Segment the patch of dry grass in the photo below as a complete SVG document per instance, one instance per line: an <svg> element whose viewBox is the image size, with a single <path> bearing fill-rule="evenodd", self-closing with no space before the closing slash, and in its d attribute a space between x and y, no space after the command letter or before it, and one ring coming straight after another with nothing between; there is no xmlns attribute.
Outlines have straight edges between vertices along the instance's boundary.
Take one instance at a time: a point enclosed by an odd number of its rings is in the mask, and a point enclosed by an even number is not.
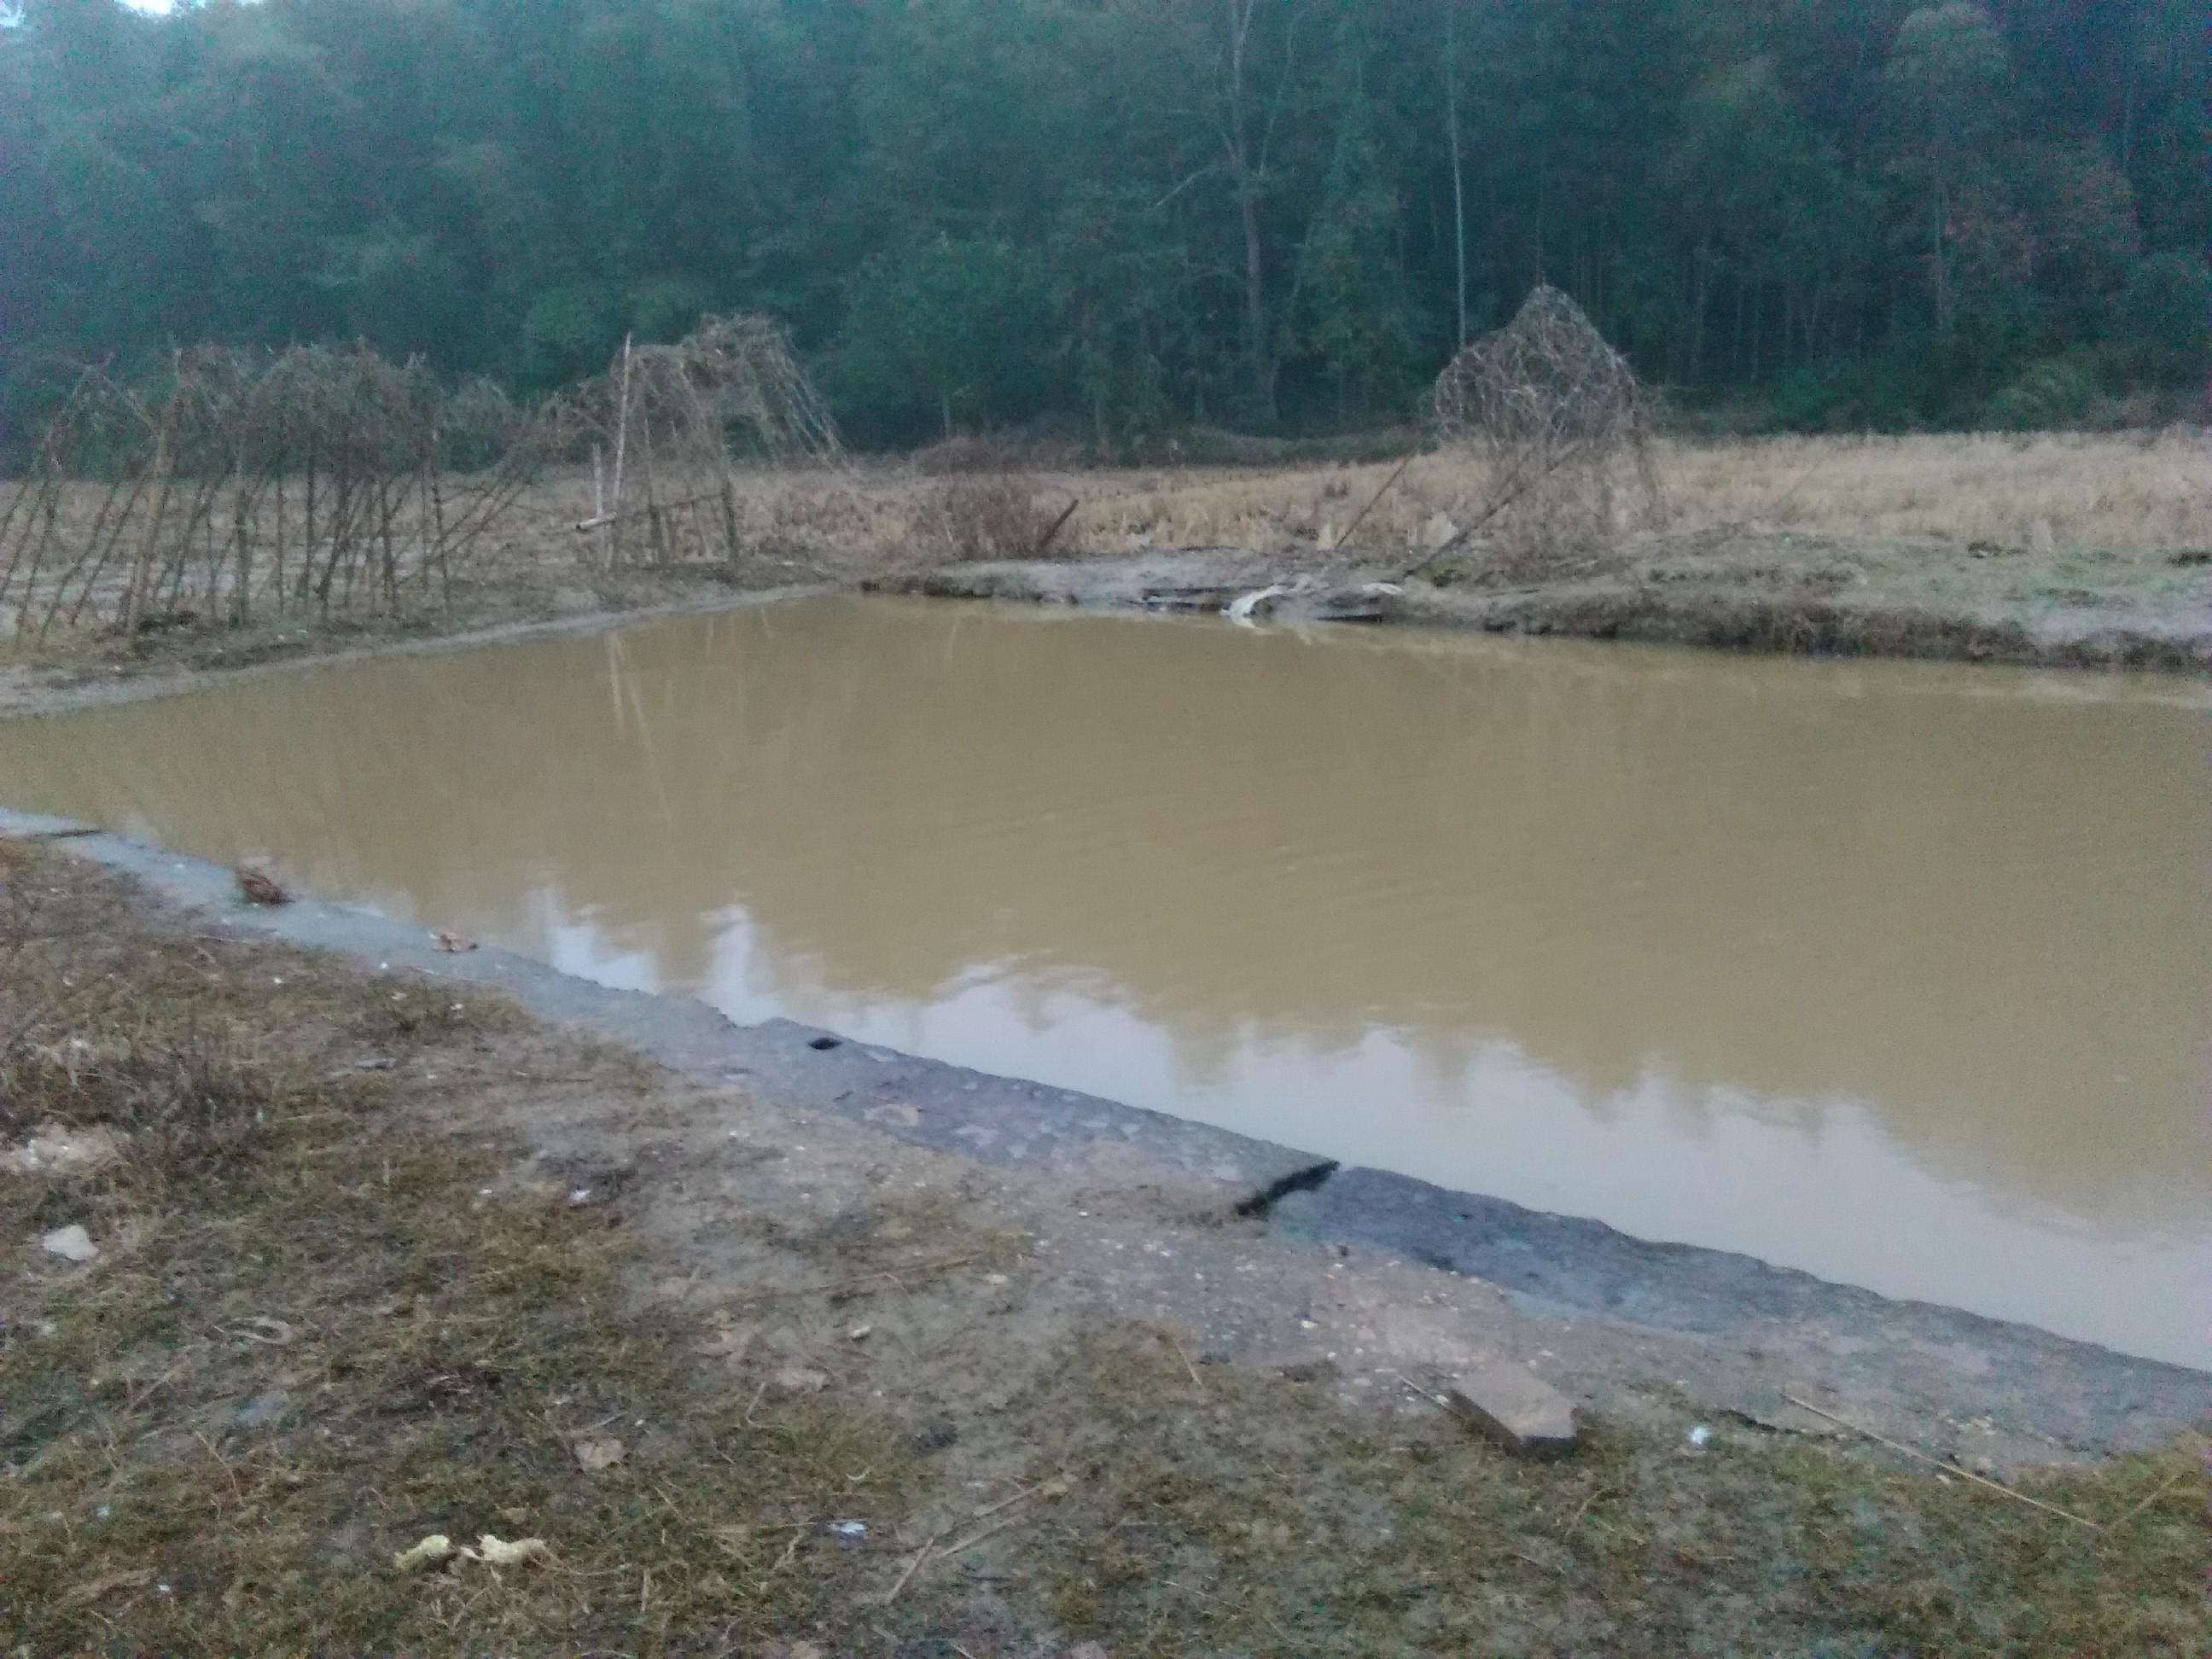
<svg viewBox="0 0 2212 1659"><path fill-rule="evenodd" d="M2058 434L1771 439L1700 445L1670 441L1653 447L1666 531L1692 535L1724 528L1856 539L1900 538L2043 550L2078 546L2163 550L2212 544L2212 441L2203 433L2179 431L2140 436ZM1395 470L1389 465L1131 477L1087 502L1071 526L1072 543L1111 553L1147 545L1237 545L1285 553L1334 547L1364 510L1352 544L1369 550L1417 550L1443 538L1440 519L1463 525L1486 489L1479 459L1462 451L1419 456L1370 510L1368 506ZM1638 518L1620 522L1622 534L1660 527Z"/></svg>
<svg viewBox="0 0 2212 1659"><path fill-rule="evenodd" d="M1170 1346L1127 1333L1099 1338L1028 1409L1065 1425L1062 1462L1077 1477L1069 1497L1040 1514L1019 1555L1070 1630L1109 1638L1122 1659L1249 1650L1316 1655L2023 1654L2170 1656L2200 1654L2212 1629L2205 1605L2207 1470L2197 1444L2035 1480L2034 1493L2107 1524L2098 1534L1953 1480L1726 1426L1701 1453L1677 1436L1601 1423L1571 1462L1534 1465L1510 1458L1436 1412L1383 1428L1354 1424L1319 1389L1211 1365L1192 1376Z"/></svg>
<svg viewBox="0 0 2212 1659"><path fill-rule="evenodd" d="M981 473L926 456L950 478L906 464L744 472L732 497L740 557L597 568L592 541L574 529L593 513L588 470L550 471L526 490L454 574L450 603L396 617L256 613L250 626L229 627L191 599L127 638L100 620L118 593L97 594L80 626L26 640L0 611L0 668L125 674L152 667L218 668L431 635L687 601L707 591L893 580L951 561L1025 556L1069 499L1079 504L1050 542L1054 558L1212 545L1254 549L1299 564L1413 563L1478 518L1492 483L1474 453L1455 449L1394 462L1261 469ZM2153 606L2167 604L2166 558L2180 550L2212 548L2212 436L2179 428L2162 434L1789 438L1654 445L1659 511L1622 495L1613 518L1620 550L1590 566L1609 568L1705 548L1723 535L1763 542L1767 559L1791 537L1839 544L1901 580L1900 601L1944 604L1948 592L2034 600L2118 586ZM101 492L89 483L71 495L61 542L89 536ZM2022 555L1998 580L1967 567L1973 549ZM2086 583L2068 562L2115 556L2126 566Z"/></svg>
<svg viewBox="0 0 2212 1659"><path fill-rule="evenodd" d="M702 1651L839 1621L859 1569L823 1523L896 1511L912 1458L896 1425L847 1402L782 1393L741 1366L707 1367L684 1320L634 1311L639 1247L607 1212L513 1176L513 1159L464 1120L435 1121L435 1085L406 1083L520 1018L495 1000L371 980L295 951L149 933L132 924L114 887L53 856L13 848L5 860L4 1108L12 1124L104 1127L125 1138L123 1156L100 1170L0 1177L0 1646L21 1652ZM392 1554L426 1534L544 1538L550 1563L400 1573ZM82 1267L37 1254L38 1235L82 1224L101 1253ZM591 1472L578 1461L580 1436L620 1447L620 1462ZM399 1054L399 1073L356 1069Z"/></svg>
<svg viewBox="0 0 2212 1659"><path fill-rule="evenodd" d="M1716 446L1668 445L1662 459L1671 513L1686 527L1737 524L1839 538L1915 538L2046 550L2065 546L2166 550L2212 544L2212 441L2204 434L2177 430L2141 436L2064 434L1770 439Z"/></svg>

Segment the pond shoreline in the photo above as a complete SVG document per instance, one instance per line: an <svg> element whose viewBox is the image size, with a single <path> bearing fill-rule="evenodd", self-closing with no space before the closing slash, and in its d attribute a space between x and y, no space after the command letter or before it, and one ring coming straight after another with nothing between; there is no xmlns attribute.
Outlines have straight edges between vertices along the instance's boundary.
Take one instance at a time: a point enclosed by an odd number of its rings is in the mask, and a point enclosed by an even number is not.
<svg viewBox="0 0 2212 1659"><path fill-rule="evenodd" d="M0 811L0 837L43 841L135 882L201 926L328 951L375 969L495 987L533 1013L634 1052L706 1085L743 1088L775 1115L841 1121L850 1135L942 1154L1025 1179L1106 1241L1102 1249L1150 1251L1165 1238L1191 1250L1224 1236L1260 1264L1232 1288L1176 1273L1064 1281L1057 1294L1126 1316L1167 1318L1194 1328L1207 1352L1273 1370L1323 1364L1356 1402L1406 1367L1471 1346L1549 1355L1552 1380L1585 1405L1620 1412L1657 1389L1771 1431L1826 1437L1834 1426L1788 1402L1791 1393L1892 1437L1952 1447L2006 1466L2154 1446L2212 1415L2212 1375L1934 1304L1899 1301L1724 1251L1637 1240L1600 1223L1443 1189L1407 1176L1357 1168L1118 1103L918 1058L781 1019L740 1027L692 998L611 990L502 950L442 952L430 933L366 909L306 898L275 909L242 904L228 870L103 834L95 826ZM1316 1266L1349 1263L1365 1273L1316 1283ZM1118 1220L1112 1193L1151 1194Z"/></svg>
<svg viewBox="0 0 2212 1659"><path fill-rule="evenodd" d="M1238 598L1269 590L1246 619L1295 625L1334 622L1465 629L1506 635L1569 637L1806 658L1899 659L2097 672L2154 672L2202 680L2212 676L2212 551L2190 550L2152 559L2165 573L2154 580L2142 553L2100 586L2058 588L2039 602L1967 582L2005 562L1937 546L1764 532L1698 534L1640 540L1598 568L1536 583L1423 580L1370 552L1274 551L1224 545L897 566L795 568L763 586L750 586L721 565L657 568L647 580L542 592L531 584L489 586L471 608L448 619L427 616L383 638L313 630L233 644L220 630L159 642L148 655L0 658L0 717L67 712L364 658L431 654L568 634L599 632L667 616L709 613L840 592L1060 605L1132 612L1221 612Z"/></svg>
<svg viewBox="0 0 2212 1659"><path fill-rule="evenodd" d="M672 617L714 614L811 597L836 590L832 584L817 582L735 592L721 583L704 584L696 594L678 599L583 610L564 616L469 624L444 632L321 649L327 642L310 635L302 649L251 664L203 666L186 660L110 666L105 674L80 668L64 671L0 663L0 719L48 715L175 696L217 686L366 660L449 654L483 647L582 634L588 635Z"/></svg>
<svg viewBox="0 0 2212 1659"><path fill-rule="evenodd" d="M1924 659L2075 670L2212 674L2212 611L2179 617L2106 599L2059 612L1987 601L1949 609L1890 599L1855 597L1821 577L1819 569L1758 566L1759 578L1661 563L1515 586L1438 586L1380 566L1336 562L1316 568L1243 548L1176 550L1120 558L979 562L949 565L862 586L926 597L1064 605L1126 611L1219 611L1251 594L1250 619L1295 623L1330 622L1458 628L1510 635L1576 637L1783 655Z"/></svg>

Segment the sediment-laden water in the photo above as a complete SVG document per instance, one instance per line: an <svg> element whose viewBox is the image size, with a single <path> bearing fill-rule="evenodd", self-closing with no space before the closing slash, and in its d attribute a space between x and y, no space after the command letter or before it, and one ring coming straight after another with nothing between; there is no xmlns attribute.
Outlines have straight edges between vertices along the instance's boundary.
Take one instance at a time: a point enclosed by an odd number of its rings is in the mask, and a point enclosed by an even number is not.
<svg viewBox="0 0 2212 1659"><path fill-rule="evenodd" d="M1224 624L882 600L832 599L451 655L355 663L52 720L0 722L0 804L80 815L216 860L271 848L304 884L528 951L603 981L700 994L741 1021L783 1013L900 1048L1169 1109L1329 1155L2055 1329L2141 1353L2212 1366L2212 702L2189 684L1911 665L1815 663L1406 632L1259 633Z"/></svg>

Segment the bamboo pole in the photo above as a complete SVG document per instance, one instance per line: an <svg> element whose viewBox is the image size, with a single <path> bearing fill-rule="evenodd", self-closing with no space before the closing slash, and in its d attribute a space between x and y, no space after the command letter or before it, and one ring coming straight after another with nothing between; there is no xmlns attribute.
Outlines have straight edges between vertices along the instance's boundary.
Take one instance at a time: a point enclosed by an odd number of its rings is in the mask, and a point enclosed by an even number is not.
<svg viewBox="0 0 2212 1659"><path fill-rule="evenodd" d="M158 486L155 503L125 597L120 622L122 632L127 636L135 634L146 594L143 591L149 574L159 529L166 513L172 486L167 458L171 424L175 406L173 395L157 428L156 445L151 468Z"/></svg>
<svg viewBox="0 0 2212 1659"><path fill-rule="evenodd" d="M631 353L631 337L626 335L621 361L615 455L610 510L611 515L609 559L610 566L620 558L621 550L620 514L628 431Z"/></svg>

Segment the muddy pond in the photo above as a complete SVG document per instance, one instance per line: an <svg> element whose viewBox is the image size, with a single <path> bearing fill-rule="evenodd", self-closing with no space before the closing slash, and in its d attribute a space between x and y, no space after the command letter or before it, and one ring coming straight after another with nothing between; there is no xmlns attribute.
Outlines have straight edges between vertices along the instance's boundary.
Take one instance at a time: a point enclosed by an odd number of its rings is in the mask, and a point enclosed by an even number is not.
<svg viewBox="0 0 2212 1659"><path fill-rule="evenodd" d="M2212 698L2192 683L1893 663L1820 663L1399 630L1262 631L1224 623L896 600L831 599L468 652L338 665L62 717L0 722L0 804L75 815L217 860L267 848L314 889L515 948L611 985L698 994L742 1023L781 1013L885 1045L1176 1112L1336 1158L2054 1329L2137 1353L2212 1367Z"/></svg>

